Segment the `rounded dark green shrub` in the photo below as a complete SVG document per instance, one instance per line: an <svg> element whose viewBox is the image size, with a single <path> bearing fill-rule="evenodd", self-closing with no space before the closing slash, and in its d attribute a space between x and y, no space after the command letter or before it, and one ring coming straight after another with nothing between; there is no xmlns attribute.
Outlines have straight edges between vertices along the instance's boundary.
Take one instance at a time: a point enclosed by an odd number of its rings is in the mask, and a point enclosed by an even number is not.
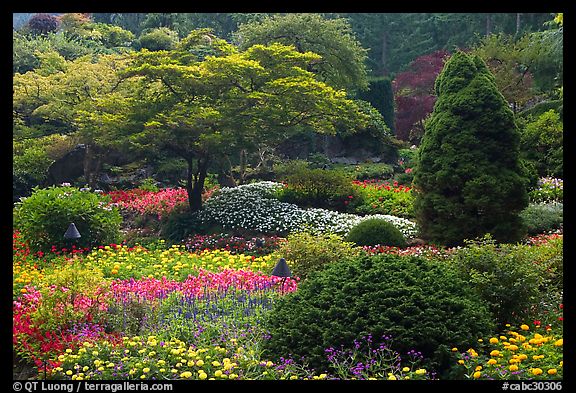
<svg viewBox="0 0 576 393"><path fill-rule="evenodd" d="M527 228L527 233L530 235L540 234L559 229L563 227L563 203L559 202L544 202L542 203L532 203L525 209L521 212L520 216Z"/></svg>
<svg viewBox="0 0 576 393"><path fill-rule="evenodd" d="M425 366L440 373L447 372L456 361L451 353L451 348L469 348L480 337L494 332L491 315L485 305L458 275L456 270L445 264L427 260L421 257L382 254L374 256L366 256L326 265L324 269L301 283L297 291L287 295L276 303L267 318L266 325L270 333L270 339L263 342L264 356L273 359L290 356L295 359L304 357L311 367L321 370L328 370L329 366L325 354L325 348L344 346L368 333L378 338L383 335L392 336L392 348L404 356L410 350L420 351L429 362Z"/></svg>
<svg viewBox="0 0 576 393"><path fill-rule="evenodd" d="M163 217L160 224L160 235L171 243L180 243L185 239L196 234L203 233L207 230L207 225L201 224L196 214L191 212L187 206L175 209Z"/></svg>
<svg viewBox="0 0 576 393"><path fill-rule="evenodd" d="M87 190L64 186L44 188L34 188L31 196L23 199L15 204L14 211L14 227L20 231L33 252L41 251L46 252L54 246L59 249L75 245L82 248L114 243L120 241L120 227L122 218L117 208L110 205L110 197ZM74 223L81 235L79 239L73 241L64 239L64 235L70 223Z"/></svg>
<svg viewBox="0 0 576 393"><path fill-rule="evenodd" d="M383 219L374 218L365 220L359 223L350 230L346 238L347 242L352 242L360 246L367 246L382 245L398 247L406 247L406 241L401 231L393 224Z"/></svg>

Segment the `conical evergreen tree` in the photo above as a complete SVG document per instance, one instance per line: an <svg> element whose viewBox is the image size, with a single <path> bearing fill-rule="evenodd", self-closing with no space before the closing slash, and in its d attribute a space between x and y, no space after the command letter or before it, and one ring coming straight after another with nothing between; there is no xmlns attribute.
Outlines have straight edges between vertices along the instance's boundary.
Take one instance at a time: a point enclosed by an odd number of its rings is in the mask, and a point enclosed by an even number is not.
<svg viewBox="0 0 576 393"><path fill-rule="evenodd" d="M515 122L513 113L494 83L494 78L483 61L477 56L458 51L447 62L435 83L437 98L432 115L426 123L425 133L419 151L419 157L414 179L416 219L421 229L421 237L430 241L450 246L462 244L464 239L473 239L489 233L499 242L516 242L525 234L519 214L528 204L526 182L519 160L520 134Z"/></svg>

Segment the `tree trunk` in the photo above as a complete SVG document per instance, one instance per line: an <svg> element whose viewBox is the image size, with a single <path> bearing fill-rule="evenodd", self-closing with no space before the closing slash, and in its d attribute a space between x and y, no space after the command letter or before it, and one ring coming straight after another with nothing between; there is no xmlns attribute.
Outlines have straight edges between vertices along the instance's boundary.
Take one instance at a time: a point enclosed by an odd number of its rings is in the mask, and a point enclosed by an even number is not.
<svg viewBox="0 0 576 393"><path fill-rule="evenodd" d="M516 30L515 34L517 37L520 32L521 18L521 13L517 13L516 16Z"/></svg>
<svg viewBox="0 0 576 393"><path fill-rule="evenodd" d="M196 173L193 173L193 159L187 159L188 167L186 189L187 189L189 205L191 212L195 212L201 210L202 206L202 192L204 187L204 183L207 175L208 163L208 159L197 159L197 169Z"/></svg>
<svg viewBox="0 0 576 393"><path fill-rule="evenodd" d="M90 144L86 146L86 153L84 159L84 176L87 184L90 188L94 189L98 187L98 180L100 173L102 165L103 155L99 148Z"/></svg>

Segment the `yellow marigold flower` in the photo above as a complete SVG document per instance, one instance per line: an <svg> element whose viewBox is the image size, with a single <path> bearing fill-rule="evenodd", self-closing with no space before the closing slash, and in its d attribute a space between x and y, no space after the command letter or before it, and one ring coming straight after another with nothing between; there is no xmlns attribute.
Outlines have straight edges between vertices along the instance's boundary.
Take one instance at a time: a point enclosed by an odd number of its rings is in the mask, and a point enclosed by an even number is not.
<svg viewBox="0 0 576 393"><path fill-rule="evenodd" d="M218 369L220 370L216 370L214 374L216 377L221 377L222 375L222 370Z"/></svg>
<svg viewBox="0 0 576 393"><path fill-rule="evenodd" d="M514 364L510 366L509 369L509 370L513 372L514 371L518 371L518 366Z"/></svg>
<svg viewBox="0 0 576 393"><path fill-rule="evenodd" d="M221 366L221 363L218 361L213 361L211 364L215 367L217 367Z"/></svg>
<svg viewBox="0 0 576 393"><path fill-rule="evenodd" d="M70 376L71 375L74 373L70 370L67 370L66 373L66 375Z"/></svg>
<svg viewBox="0 0 576 393"><path fill-rule="evenodd" d="M532 374L536 376L541 374L543 373L542 369L538 368L534 368L530 370Z"/></svg>
<svg viewBox="0 0 576 393"><path fill-rule="evenodd" d="M507 337L505 336L500 336L500 338L499 336L500 340L505 341L507 340Z"/></svg>
<svg viewBox="0 0 576 393"><path fill-rule="evenodd" d="M490 365L498 364L496 363L498 362L494 359L489 359L487 363Z"/></svg>
<svg viewBox="0 0 576 393"><path fill-rule="evenodd" d="M404 372L409 372L410 370L410 368L409 367L405 367L401 370Z"/></svg>
<svg viewBox="0 0 576 393"><path fill-rule="evenodd" d="M498 356L500 355L500 351L496 350L494 350L490 352L490 356Z"/></svg>
<svg viewBox="0 0 576 393"><path fill-rule="evenodd" d="M560 361L559 366L562 367L563 367L563 361Z"/></svg>
<svg viewBox="0 0 576 393"><path fill-rule="evenodd" d="M558 339L560 340L555 341L554 346L558 347L563 346L563 339Z"/></svg>
<svg viewBox="0 0 576 393"><path fill-rule="evenodd" d="M525 331L529 330L529 326L525 324L524 324L520 326L521 329Z"/></svg>
<svg viewBox="0 0 576 393"><path fill-rule="evenodd" d="M476 371L475 373L474 371L473 377L476 379L480 378L481 374L480 371Z"/></svg>
<svg viewBox="0 0 576 393"><path fill-rule="evenodd" d="M526 360L528 356L525 354L519 354L519 359L522 360Z"/></svg>
<svg viewBox="0 0 576 393"><path fill-rule="evenodd" d="M228 377L230 379L235 379L239 376L238 375L234 373L230 373Z"/></svg>
<svg viewBox="0 0 576 393"><path fill-rule="evenodd" d="M391 373L388 377L388 380L397 380L397 378L392 374Z"/></svg>
<svg viewBox="0 0 576 393"><path fill-rule="evenodd" d="M196 362L196 366L199 366L200 367L204 365L204 361L201 359Z"/></svg>
<svg viewBox="0 0 576 393"><path fill-rule="evenodd" d="M477 366L475 369L475 371L478 371L482 370L482 366Z"/></svg>
<svg viewBox="0 0 576 393"><path fill-rule="evenodd" d="M458 359L458 364L464 365L465 364L464 360L460 359L459 361Z"/></svg>
<svg viewBox="0 0 576 393"><path fill-rule="evenodd" d="M509 345L507 348L512 351L514 351L518 350L518 346L516 345Z"/></svg>
<svg viewBox="0 0 576 393"><path fill-rule="evenodd" d="M490 343L491 344L497 344L499 342L498 338L492 337L492 339L491 337L489 341Z"/></svg>
<svg viewBox="0 0 576 393"><path fill-rule="evenodd" d="M458 351L457 347L453 347L451 350L453 352L454 352Z"/></svg>
<svg viewBox="0 0 576 393"><path fill-rule="evenodd" d="M421 375L426 373L426 370L424 369L417 369L415 372L416 374Z"/></svg>
<svg viewBox="0 0 576 393"><path fill-rule="evenodd" d="M150 372L150 368L147 367L142 370L144 372L142 373L146 373Z"/></svg>
<svg viewBox="0 0 576 393"><path fill-rule="evenodd" d="M199 374L199 379L203 380L207 378L208 377L206 373L204 372L203 372Z"/></svg>
<svg viewBox="0 0 576 393"><path fill-rule="evenodd" d="M557 369L553 368L551 369L550 369L546 372L550 375L554 375L557 374Z"/></svg>
<svg viewBox="0 0 576 393"><path fill-rule="evenodd" d="M516 358L513 358L509 360L509 363L512 364L519 363L520 361L520 360Z"/></svg>

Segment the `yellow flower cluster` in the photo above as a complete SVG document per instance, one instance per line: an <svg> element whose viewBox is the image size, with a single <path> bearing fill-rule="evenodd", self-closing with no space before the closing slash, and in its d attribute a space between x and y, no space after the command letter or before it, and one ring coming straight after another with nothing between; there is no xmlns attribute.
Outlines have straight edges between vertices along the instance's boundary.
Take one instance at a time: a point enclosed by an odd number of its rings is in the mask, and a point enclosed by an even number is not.
<svg viewBox="0 0 576 393"><path fill-rule="evenodd" d="M153 278L184 279L190 274L194 275L201 269L212 271L218 271L224 269L239 269L264 272L268 273L273 269L275 262L270 255L257 257L241 254L234 254L226 250L206 250L194 253L188 252L183 245L173 245L172 247L162 250L147 250L141 247L130 249L123 245L115 249L108 246L91 252L86 258L86 264L101 267L105 276L113 278L140 278L144 277Z"/></svg>
<svg viewBox="0 0 576 393"><path fill-rule="evenodd" d="M489 338L489 344L497 347L489 349L488 356L480 356L477 351L472 348L466 351L466 357L459 359L458 364L463 366L470 370L468 375L476 380L485 376L490 378L501 377L509 379L515 375L541 376L550 378L558 375L563 365L561 348L563 344L563 338L556 339L551 334L543 335L535 331L530 333L530 327L524 324L519 327L523 334L513 330L508 331L507 334ZM510 374L506 373L502 376L501 370L506 369ZM458 351L454 347L453 352Z"/></svg>

